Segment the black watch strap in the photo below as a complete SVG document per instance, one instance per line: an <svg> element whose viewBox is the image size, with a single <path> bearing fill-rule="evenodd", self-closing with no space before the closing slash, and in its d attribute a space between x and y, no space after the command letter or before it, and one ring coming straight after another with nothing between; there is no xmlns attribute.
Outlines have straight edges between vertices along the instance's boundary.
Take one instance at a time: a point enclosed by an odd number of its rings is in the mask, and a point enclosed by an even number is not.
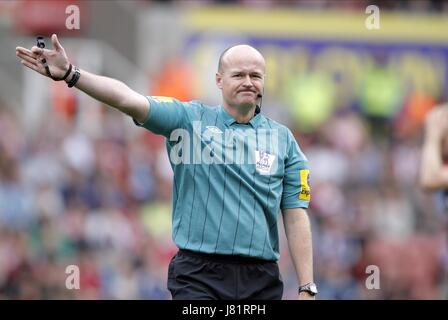
<svg viewBox="0 0 448 320"><path fill-rule="evenodd" d="M75 65L74 71L75 69L74 74L71 79L67 84L70 88L74 86L76 84L80 77L80 72L79 67L78 69Z"/></svg>

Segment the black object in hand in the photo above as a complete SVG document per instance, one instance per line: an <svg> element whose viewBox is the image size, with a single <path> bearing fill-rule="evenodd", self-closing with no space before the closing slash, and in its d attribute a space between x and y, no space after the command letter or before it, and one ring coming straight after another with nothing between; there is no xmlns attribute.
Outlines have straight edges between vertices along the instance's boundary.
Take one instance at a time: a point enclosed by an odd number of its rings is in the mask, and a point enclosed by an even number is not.
<svg viewBox="0 0 448 320"><path fill-rule="evenodd" d="M49 67L45 58L44 57L41 61L41 62L45 68L47 75L52 79L56 81L59 79L54 78L51 73ZM44 37L42 36L37 36L36 41L37 39L37 46L42 49L46 47L45 46Z"/></svg>
<svg viewBox="0 0 448 320"><path fill-rule="evenodd" d="M37 36L37 47L41 48L45 48L45 46L44 37L40 36Z"/></svg>
<svg viewBox="0 0 448 320"><path fill-rule="evenodd" d="M49 77L55 81L61 81L66 79L71 72L72 68L72 65L70 64L68 69L64 76L61 78L55 78L51 73L47 62L45 58L44 57L41 61L41 62L45 68L46 72ZM42 36L37 36L36 39L37 43L37 47L44 49L45 47L44 37ZM75 72L75 75L70 82L72 85L68 87L70 87L74 85L80 77L79 68L77 74Z"/></svg>

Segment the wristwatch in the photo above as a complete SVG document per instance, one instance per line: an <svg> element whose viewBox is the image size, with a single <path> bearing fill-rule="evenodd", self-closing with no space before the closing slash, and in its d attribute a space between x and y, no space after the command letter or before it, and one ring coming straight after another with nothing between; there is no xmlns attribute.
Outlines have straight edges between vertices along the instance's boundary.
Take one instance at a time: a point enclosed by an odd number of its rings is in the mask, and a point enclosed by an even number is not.
<svg viewBox="0 0 448 320"><path fill-rule="evenodd" d="M301 292L306 292L313 296L317 295L318 292L317 287L315 283L308 283L299 287L298 291L299 295Z"/></svg>

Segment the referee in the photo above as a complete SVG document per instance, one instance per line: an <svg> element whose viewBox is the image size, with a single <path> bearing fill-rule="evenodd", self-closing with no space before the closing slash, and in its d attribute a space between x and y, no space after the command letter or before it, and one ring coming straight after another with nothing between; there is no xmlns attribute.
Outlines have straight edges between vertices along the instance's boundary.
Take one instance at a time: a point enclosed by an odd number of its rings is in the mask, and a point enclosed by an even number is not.
<svg viewBox="0 0 448 320"><path fill-rule="evenodd" d="M257 50L247 45L239 45L228 48L221 54L216 75L216 85L222 92L222 104L213 108L198 101L183 102L167 97L146 97L134 91L120 81L90 73L71 64L56 35L52 35L53 51L34 46L30 49L16 47L16 54L24 65L57 81L66 81L69 87L75 87L94 98L131 116L137 125L166 137L167 150L174 173L173 194L172 237L179 250L169 264L168 287L174 299L282 299L283 285L277 262L279 258L278 213L281 208L289 249L297 275L299 299L314 299L317 289L313 281L312 245L310 224L306 209L310 201L309 173L308 162L291 133L285 126L263 116L259 107L263 93L265 74L265 60Z"/></svg>

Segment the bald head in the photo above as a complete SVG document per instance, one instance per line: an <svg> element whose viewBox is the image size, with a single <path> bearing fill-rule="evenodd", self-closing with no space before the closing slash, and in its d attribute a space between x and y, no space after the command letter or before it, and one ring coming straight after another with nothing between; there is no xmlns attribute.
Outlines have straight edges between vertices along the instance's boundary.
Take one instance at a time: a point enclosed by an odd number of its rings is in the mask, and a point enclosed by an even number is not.
<svg viewBox="0 0 448 320"><path fill-rule="evenodd" d="M235 60L245 59L252 60L256 61L262 64L264 69L265 63L264 57L258 50L251 46L244 44L232 46L224 50L221 54L219 58L218 68L218 72L222 73L231 62Z"/></svg>
<svg viewBox="0 0 448 320"><path fill-rule="evenodd" d="M263 93L265 73L265 60L259 51L252 47L247 45L238 45L226 49L221 55L219 62L218 71L215 76L217 86L222 92L224 108L242 123L250 118L254 114L256 105Z"/></svg>

